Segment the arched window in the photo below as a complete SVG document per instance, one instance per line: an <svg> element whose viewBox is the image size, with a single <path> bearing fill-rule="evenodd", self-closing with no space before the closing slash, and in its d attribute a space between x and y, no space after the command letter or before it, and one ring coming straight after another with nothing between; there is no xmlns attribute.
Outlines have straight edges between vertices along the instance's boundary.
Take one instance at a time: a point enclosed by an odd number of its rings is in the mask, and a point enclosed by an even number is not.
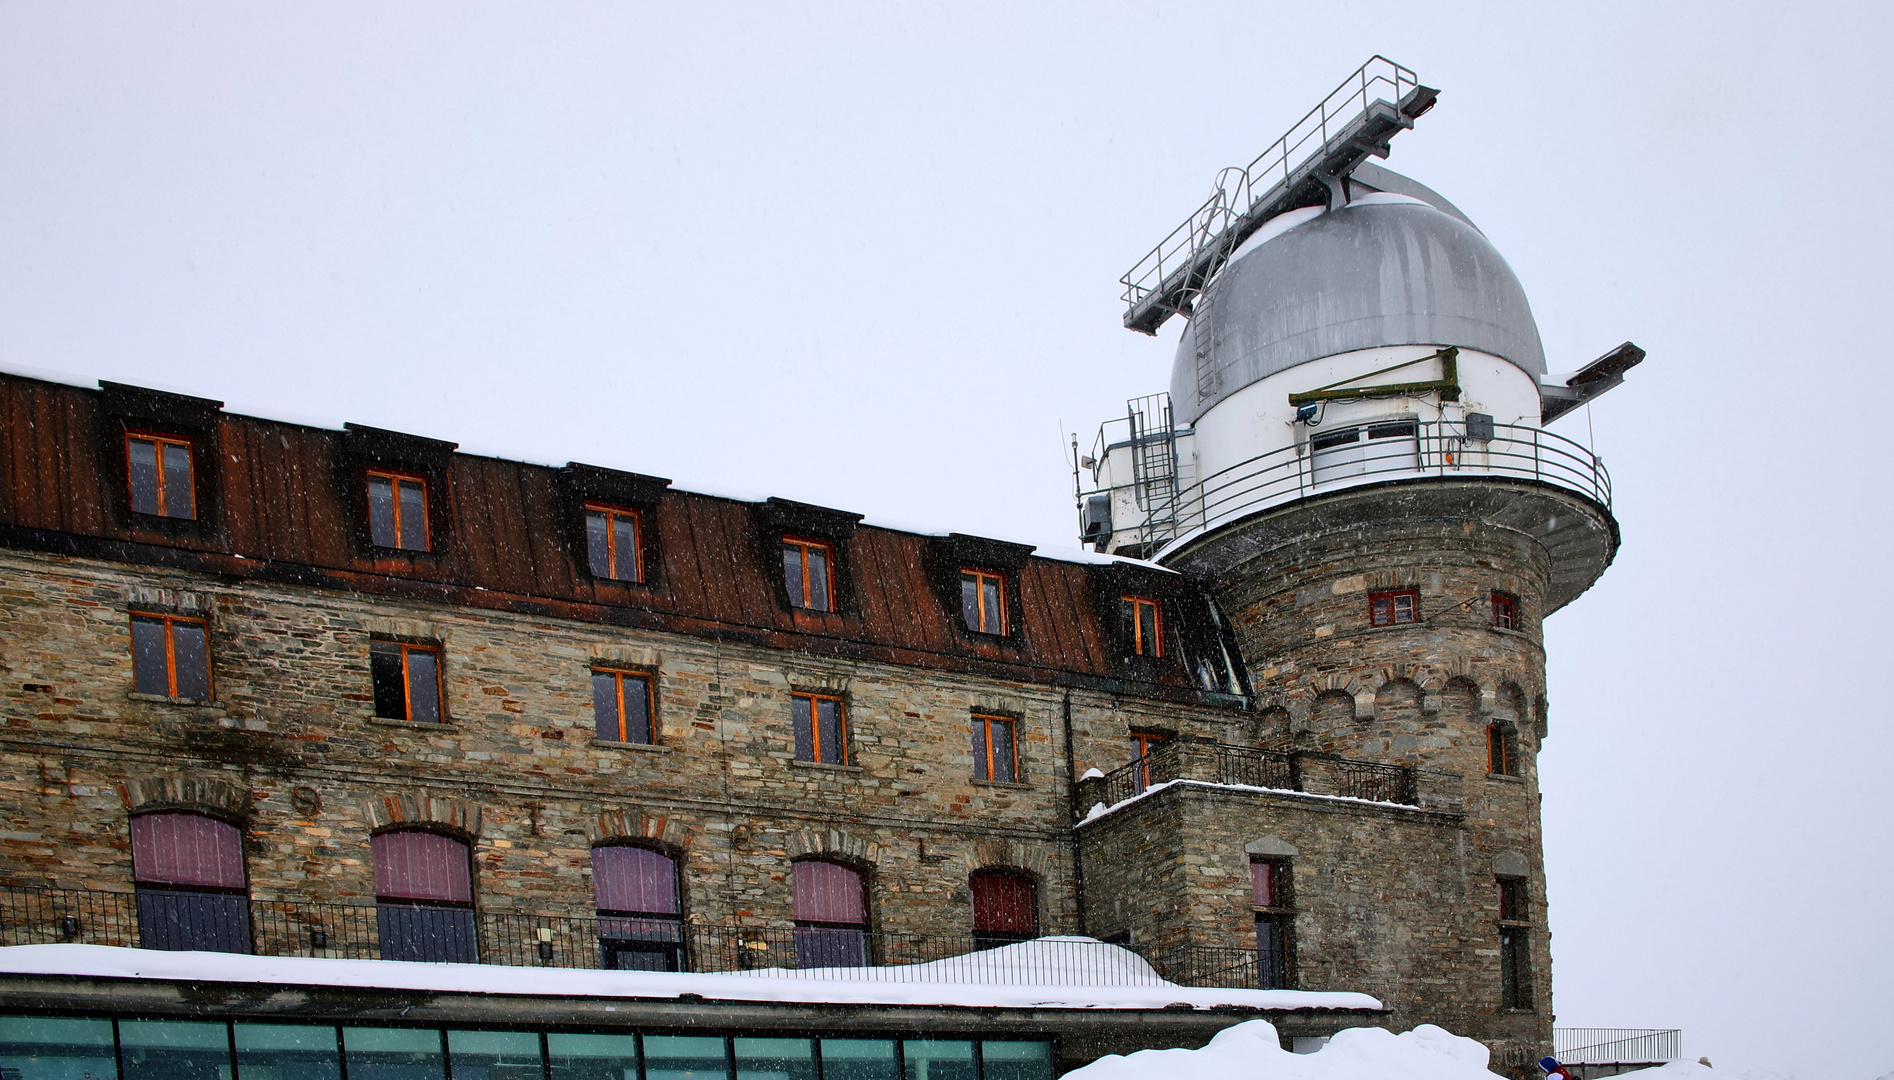
<svg viewBox="0 0 1894 1080"><path fill-rule="evenodd" d="M626 845L602 845L592 850L596 906L598 911L602 966L608 969L676 971L680 968L681 927L677 863L672 857L656 850Z"/></svg>
<svg viewBox="0 0 1894 1080"><path fill-rule="evenodd" d="M868 956L865 882L861 872L840 863L807 858L792 864L798 968L864 966Z"/></svg>
<svg viewBox="0 0 1894 1080"><path fill-rule="evenodd" d="M478 962L469 845L460 839L432 832L406 829L374 835L372 845L382 959L445 962Z"/></svg>
<svg viewBox="0 0 1894 1080"><path fill-rule="evenodd" d="M141 942L145 948L248 953L252 951L241 830L233 824L201 814L186 812L155 812L133 817L130 824L134 876Z"/></svg>
<svg viewBox="0 0 1894 1080"><path fill-rule="evenodd" d="M971 875L972 924L977 948L987 948L1038 937L1037 890L1032 880L1024 875L1003 870L980 870Z"/></svg>

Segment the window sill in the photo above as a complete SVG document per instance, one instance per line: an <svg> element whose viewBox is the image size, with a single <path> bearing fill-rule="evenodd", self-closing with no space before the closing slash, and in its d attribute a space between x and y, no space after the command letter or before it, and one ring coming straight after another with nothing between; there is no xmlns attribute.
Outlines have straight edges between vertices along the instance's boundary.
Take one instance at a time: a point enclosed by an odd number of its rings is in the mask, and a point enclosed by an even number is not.
<svg viewBox="0 0 1894 1080"><path fill-rule="evenodd" d="M845 774L862 774L865 770L862 766L797 760L792 760L787 763L793 768L826 771Z"/></svg>
<svg viewBox="0 0 1894 1080"><path fill-rule="evenodd" d="M1033 784L1026 782L1013 782L986 780L976 778L971 780L971 783L978 787L1018 790L1032 790Z"/></svg>
<svg viewBox="0 0 1894 1080"><path fill-rule="evenodd" d="M225 707L216 699L197 699L132 692L127 694L127 700L146 703L160 704L188 708L199 708L223 712Z"/></svg>
<svg viewBox="0 0 1894 1080"><path fill-rule="evenodd" d="M370 716L367 721L373 724L400 728L420 730L444 730L453 731L458 729L452 721L428 722L421 722L399 719Z"/></svg>
<svg viewBox="0 0 1894 1080"><path fill-rule="evenodd" d="M1487 780L1499 781L1513 784L1524 785L1526 781L1524 777L1510 774L1490 773L1487 774Z"/></svg>
<svg viewBox="0 0 1894 1080"><path fill-rule="evenodd" d="M610 740L594 739L592 743L593 748L645 753L668 754L674 752L670 747L662 744L614 741Z"/></svg>

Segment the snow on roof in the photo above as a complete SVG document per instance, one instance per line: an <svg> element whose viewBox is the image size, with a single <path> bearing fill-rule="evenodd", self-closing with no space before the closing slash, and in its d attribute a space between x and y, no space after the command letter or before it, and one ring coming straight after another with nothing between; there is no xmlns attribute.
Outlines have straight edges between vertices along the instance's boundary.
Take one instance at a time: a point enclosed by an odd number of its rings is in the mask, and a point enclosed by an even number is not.
<svg viewBox="0 0 1894 1080"><path fill-rule="evenodd" d="M931 963L891 967L785 971L780 969L720 974L617 971L301 957L275 957L69 944L0 947L0 973L211 982L357 987L447 992L653 999L673 999L689 993L708 1000L1074 1009L1155 1009L1181 1003L1201 1009L1227 1005L1261 1009L1381 1009L1379 1000L1361 993L1183 987L1163 981L1134 952L1111 948L1116 962L1101 966L1096 950L1108 948L1091 938L1045 938ZM1073 985L1056 982L1057 972L1078 967L1069 955L1076 946L1087 951L1083 970L1146 980L1135 985Z"/></svg>
<svg viewBox="0 0 1894 1080"><path fill-rule="evenodd" d="M1339 1032L1314 1053L1294 1053L1281 1049L1277 1031L1265 1020L1252 1020L1222 1030L1202 1049L1143 1050L1129 1055L1109 1055L1065 1075L1067 1080L1394 1080L1497 1080L1497 1074L1488 1070L1489 1050L1482 1044L1432 1025L1422 1025L1398 1036L1380 1028L1350 1028Z"/></svg>
<svg viewBox="0 0 1894 1080"><path fill-rule="evenodd" d="M1371 805L1419 812L1422 807L1409 804L1355 797L1306 792L1288 788L1274 788L1255 785L1221 783L1197 780L1179 779L1150 784L1137 793L1108 806L1103 803L1095 803L1079 823L1082 825L1172 786L1193 786L1213 789L1271 793L1306 798Z"/></svg>

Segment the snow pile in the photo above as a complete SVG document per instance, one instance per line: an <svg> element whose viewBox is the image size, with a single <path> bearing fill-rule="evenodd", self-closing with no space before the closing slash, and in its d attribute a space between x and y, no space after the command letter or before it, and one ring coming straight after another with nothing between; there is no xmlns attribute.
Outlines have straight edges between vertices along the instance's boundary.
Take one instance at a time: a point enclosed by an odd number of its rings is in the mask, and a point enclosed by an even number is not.
<svg viewBox="0 0 1894 1080"><path fill-rule="evenodd" d="M1053 986L1106 986L1171 987L1145 959L1131 950L1109 946L1086 936L1050 936L927 962L866 968L856 967L752 970L741 974L824 980L853 980Z"/></svg>
<svg viewBox="0 0 1894 1080"><path fill-rule="evenodd" d="M1326 1046L1313 1054L1295 1054L1282 1049L1275 1028L1267 1021L1253 1020L1225 1029L1200 1050L1146 1050L1123 1056L1113 1054L1067 1074L1065 1080L1502 1080L1487 1069L1489 1053L1483 1044L1425 1024L1398 1036L1380 1028L1351 1028L1337 1033Z"/></svg>
<svg viewBox="0 0 1894 1080"><path fill-rule="evenodd" d="M1055 941L1049 949L1012 948L1022 970L1067 983L1011 984L977 981L977 970L937 968L941 980L960 974L974 981L893 981L888 967L831 970L728 973L677 973L247 955L182 951L177 952L76 944L53 944L0 947L0 973L295 986L332 986L476 993L675 1000L686 995L710 1000L797 1003L926 1005L1008 1008L1136 1009L1244 1007L1258 1009L1380 1009L1377 999L1361 993L1185 987L1157 980L1140 985L1100 985L1080 978L1089 971L1061 973L1057 965L1062 952ZM1083 940L1091 950L1105 947L1088 939L1066 939L1068 949ZM1110 949L1142 965L1143 961L1125 950Z"/></svg>
<svg viewBox="0 0 1894 1080"><path fill-rule="evenodd" d="M1645 1080L1713 1080L1718 1074L1710 1067L1698 1062L1679 1059L1660 1066L1618 1074L1621 1077L1639 1076Z"/></svg>

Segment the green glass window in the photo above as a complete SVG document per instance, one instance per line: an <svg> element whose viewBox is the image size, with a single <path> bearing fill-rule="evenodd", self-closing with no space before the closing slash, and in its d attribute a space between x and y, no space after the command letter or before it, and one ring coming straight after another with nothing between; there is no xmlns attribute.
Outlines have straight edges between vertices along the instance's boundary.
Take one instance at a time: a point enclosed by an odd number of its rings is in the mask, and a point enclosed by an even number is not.
<svg viewBox="0 0 1894 1080"><path fill-rule="evenodd" d="M440 1031L436 1029L409 1029L348 1027L343 1029L343 1039L347 1057L347 1069L350 1080L445 1080L446 1069Z"/></svg>
<svg viewBox="0 0 1894 1080"><path fill-rule="evenodd" d="M813 1039L799 1038L753 1038L737 1037L733 1041L737 1080L816 1080L816 1070Z"/></svg>
<svg viewBox="0 0 1894 1080"><path fill-rule="evenodd" d="M28 1017L0 1017L0 1063L11 1075L16 1069L19 1080L81 1080L86 1077L107 1078L116 1076L112 1023L108 1020Z"/></svg>
<svg viewBox="0 0 1894 1080"><path fill-rule="evenodd" d="M123 1080L228 1080L232 1076L228 1027L222 1023L175 1021L127 1021L118 1024Z"/></svg>
<svg viewBox="0 0 1894 1080"><path fill-rule="evenodd" d="M236 1023L234 1031L238 1072L246 1080L340 1080L340 1054L335 1027L329 1026Z"/></svg>
<svg viewBox="0 0 1894 1080"><path fill-rule="evenodd" d="M982 1045L983 1080L1050 1080L1053 1076L1052 1045L1042 1041L985 1040Z"/></svg>
<svg viewBox="0 0 1894 1080"><path fill-rule="evenodd" d="M906 1080L978 1080L973 1041L967 1040L905 1040L903 1047Z"/></svg>
<svg viewBox="0 0 1894 1080"><path fill-rule="evenodd" d="M551 1080L639 1080L637 1036L633 1035L595 1034L549 1034L547 1048L551 1069Z"/></svg>
<svg viewBox="0 0 1894 1080"><path fill-rule="evenodd" d="M539 1034L532 1031L485 1031L449 1030L447 1034L451 1071L455 1080L543 1080L543 1062Z"/></svg>
<svg viewBox="0 0 1894 1080"><path fill-rule="evenodd" d="M900 1080L895 1041L883 1039L826 1039L821 1039L821 1048L824 1080Z"/></svg>
<svg viewBox="0 0 1894 1080"><path fill-rule="evenodd" d="M644 1040L646 1080L728 1080L728 1069L725 1040L719 1037L679 1036L647 1036Z"/></svg>

